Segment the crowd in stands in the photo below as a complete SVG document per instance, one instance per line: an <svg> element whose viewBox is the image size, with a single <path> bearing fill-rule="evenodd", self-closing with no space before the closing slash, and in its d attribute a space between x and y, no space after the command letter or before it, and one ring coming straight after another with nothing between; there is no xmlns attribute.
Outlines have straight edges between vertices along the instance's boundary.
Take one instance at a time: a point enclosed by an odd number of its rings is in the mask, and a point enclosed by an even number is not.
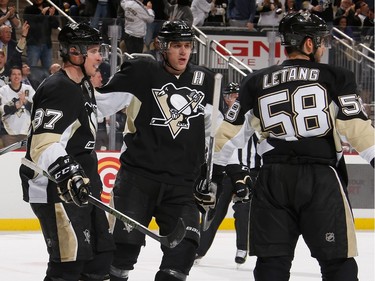
<svg viewBox="0 0 375 281"><path fill-rule="evenodd" d="M139 53L147 53L153 56L157 60L162 60L158 51L158 43L155 39L163 21L181 19L192 25L199 27L206 26L223 26L234 29L240 28L250 31L261 31L273 26L277 26L280 19L287 13L303 10L307 10L320 16L331 26L358 42L365 42L370 48L374 49L374 2L369 0L312 0L308 1L298 0L143 0L65 0L31 0L32 4L27 4L20 15L11 0L0 0L0 90L11 83L10 70L14 67L18 67L22 74L21 84L28 85L35 90L43 79L56 71L61 67L60 62L55 60L53 54L53 34L68 21L67 16L76 21L84 21L101 30L105 41L108 33L106 29L109 25L115 23L121 25L121 38L119 45L122 51L130 54ZM0 108L1 120L7 117L3 107L12 100L6 102L0 94ZM9 133L0 122L0 131L2 135ZM373 101L371 94L367 102ZM135 8L138 13L131 13ZM14 91L15 98L19 92ZM339 34L335 34L339 38L343 37ZM0 142L0 147L4 145Z"/></svg>

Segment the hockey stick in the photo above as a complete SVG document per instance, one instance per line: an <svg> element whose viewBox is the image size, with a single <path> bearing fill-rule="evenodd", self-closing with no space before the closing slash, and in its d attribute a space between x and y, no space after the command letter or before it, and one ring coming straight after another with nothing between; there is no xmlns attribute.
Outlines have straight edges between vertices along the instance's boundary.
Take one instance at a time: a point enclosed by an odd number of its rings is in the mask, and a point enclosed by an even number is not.
<svg viewBox="0 0 375 281"><path fill-rule="evenodd" d="M16 142L8 146L1 149L0 150L0 155L2 155L9 152L20 148L24 146L26 146L27 142L27 139L23 139L25 140L22 140L18 142Z"/></svg>
<svg viewBox="0 0 375 281"><path fill-rule="evenodd" d="M127 216L123 214L117 210L105 204L96 198L89 194L88 198L88 202L105 211L114 216L123 222L132 229L135 229L161 243L161 244L170 248L173 248L179 244L185 236L186 232L186 227L184 222L182 218L179 219L175 228L172 233L171 233L166 236L161 236L156 234L138 222ZM45 171L39 167L33 162L23 157L21 161L23 165L24 165L38 173L44 175L50 180L55 182L54 178L52 177Z"/></svg>
<svg viewBox="0 0 375 281"><path fill-rule="evenodd" d="M213 165L213 157L215 142L216 124L219 111L219 105L221 90L221 86L222 74L218 73L215 76L215 80L213 96L213 107L211 117L211 128L207 156L207 168L206 183L210 183L212 179ZM206 211L203 215L202 220L202 226L203 232L207 230L211 224L214 218L216 207L217 202L216 201L214 208L206 207Z"/></svg>

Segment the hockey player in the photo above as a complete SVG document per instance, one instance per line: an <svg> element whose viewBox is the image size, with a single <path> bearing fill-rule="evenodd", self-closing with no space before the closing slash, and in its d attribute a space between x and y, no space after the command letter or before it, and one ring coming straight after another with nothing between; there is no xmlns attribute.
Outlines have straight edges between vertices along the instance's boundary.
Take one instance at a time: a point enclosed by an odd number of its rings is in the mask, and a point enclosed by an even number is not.
<svg viewBox="0 0 375 281"><path fill-rule="evenodd" d="M230 203L233 199L233 206L235 222L236 236L236 245L237 249L235 258L235 262L239 265L245 263L248 252L248 235L249 215L251 195L251 188L256 178L260 164L260 160L256 152L257 137L254 135L243 149L239 149L234 152L226 167L227 173L223 180L222 190L217 191L216 210L212 223L206 231L201 231L200 245L197 250L195 264L199 263L201 258L205 256L212 244L218 228L225 217ZM231 120L232 106L238 106L239 83L230 82L223 90L223 106L224 118ZM248 192L242 182L236 183L235 173L244 173L250 175L251 181L247 180L247 185ZM233 175L233 180L229 177Z"/></svg>
<svg viewBox="0 0 375 281"><path fill-rule="evenodd" d="M302 12L285 15L279 25L281 42L286 48L288 59L280 65L271 66L248 75L241 84L239 97L240 105L231 124L225 120L217 130L217 152L214 156L214 163L225 166L228 156L256 130L261 136L257 151L262 157L262 163L254 189L250 215L250 255L258 256L253 275L257 281L285 281L290 279L290 270L298 237L302 235L313 256L319 262L323 281L356 281L358 268L354 258L357 254L354 222L347 196L347 177L340 139L350 143L362 157L374 166L374 129L364 110L353 73L345 69L319 63L328 42L329 31L326 23L316 15Z"/></svg>
<svg viewBox="0 0 375 281"><path fill-rule="evenodd" d="M86 24L78 24L69 24L62 28L58 36L60 44L60 54L63 60L62 69L45 79L36 91L32 113L32 127L27 146L26 158L31 160L55 178L57 185L42 175L36 173L22 165L20 169L24 200L30 203L32 210L38 218L42 229L49 255L49 259L45 281L69 280L103 281L107 279L114 248L114 244L105 213L92 205L87 204L87 193L100 199L101 181L97 171L97 159L94 149L96 134L96 104L94 96L94 90L89 77L94 75L102 60L100 33Z"/></svg>
<svg viewBox="0 0 375 281"><path fill-rule="evenodd" d="M6 133L1 135L2 142L5 147L22 140L26 139L31 121L30 117L31 115L31 109L33 101L33 97L35 92L33 88L29 85L24 84L21 82L22 78L22 70L17 66L10 68L10 84L0 87L0 111L1 119Z"/></svg>
<svg viewBox="0 0 375 281"><path fill-rule="evenodd" d="M200 171L199 167L204 162L205 150L205 136L209 134L209 122L212 110L214 74L205 68L188 63L194 47L194 35L192 30L184 21L168 21L163 24L158 36L164 61L160 62L148 59L134 59L126 61L119 72L100 90L102 94L98 96L98 100L108 94L119 94L127 98L127 117L124 135L123 151L120 157L121 164L114 187L114 206L120 211L147 226L154 215L161 234L165 235L173 231L179 217L183 218L187 232L181 243L174 248L161 247L163 258L154 280L186 280L194 261L196 249L199 242L199 214L193 194L194 182ZM122 222L117 221L114 228L114 237L116 244L116 250L110 272L111 281L121 281L128 280L129 272L133 269L145 240L144 235L136 231L130 231ZM146 77L141 82L138 77ZM98 108L103 112L107 108Z"/></svg>

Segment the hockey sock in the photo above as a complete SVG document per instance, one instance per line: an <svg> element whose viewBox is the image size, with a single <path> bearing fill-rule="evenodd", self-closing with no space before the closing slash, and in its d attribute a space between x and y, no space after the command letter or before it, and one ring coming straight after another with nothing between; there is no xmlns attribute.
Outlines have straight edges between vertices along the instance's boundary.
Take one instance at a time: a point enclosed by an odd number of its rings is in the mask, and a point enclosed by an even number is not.
<svg viewBox="0 0 375 281"><path fill-rule="evenodd" d="M293 256L282 256L278 257L268 257L264 258L262 257L258 257L255 268L253 273L256 281L272 281L276 280L281 281L288 281L290 277L290 270L293 258Z"/></svg>
<svg viewBox="0 0 375 281"><path fill-rule="evenodd" d="M321 270L323 281L340 281L344 280L349 281L358 281L358 267L356 262L354 258L343 258L345 259L323 260L318 260Z"/></svg>

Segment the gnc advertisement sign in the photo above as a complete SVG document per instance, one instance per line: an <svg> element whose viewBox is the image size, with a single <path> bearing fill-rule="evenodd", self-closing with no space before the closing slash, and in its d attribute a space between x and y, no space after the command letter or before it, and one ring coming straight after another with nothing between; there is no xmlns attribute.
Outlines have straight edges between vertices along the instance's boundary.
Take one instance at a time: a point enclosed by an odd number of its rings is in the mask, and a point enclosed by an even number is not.
<svg viewBox="0 0 375 281"><path fill-rule="evenodd" d="M241 35L233 35L229 33L224 34L206 34L210 40L215 40L221 44L225 49L215 45L217 51L224 56L230 55L224 50L227 49L235 57L243 63L254 70L260 69L269 66L271 60L274 64L279 64L286 59L285 48L281 45L280 40L276 33L267 37L265 33L261 35L263 33L256 33L257 35L251 35L252 33ZM217 68L223 68L227 66L224 60L218 56L212 56L212 65L217 65ZM271 53L272 47L271 43L274 37L276 35L276 40L274 46L274 58ZM322 59L324 63L328 62L328 53L327 50Z"/></svg>

